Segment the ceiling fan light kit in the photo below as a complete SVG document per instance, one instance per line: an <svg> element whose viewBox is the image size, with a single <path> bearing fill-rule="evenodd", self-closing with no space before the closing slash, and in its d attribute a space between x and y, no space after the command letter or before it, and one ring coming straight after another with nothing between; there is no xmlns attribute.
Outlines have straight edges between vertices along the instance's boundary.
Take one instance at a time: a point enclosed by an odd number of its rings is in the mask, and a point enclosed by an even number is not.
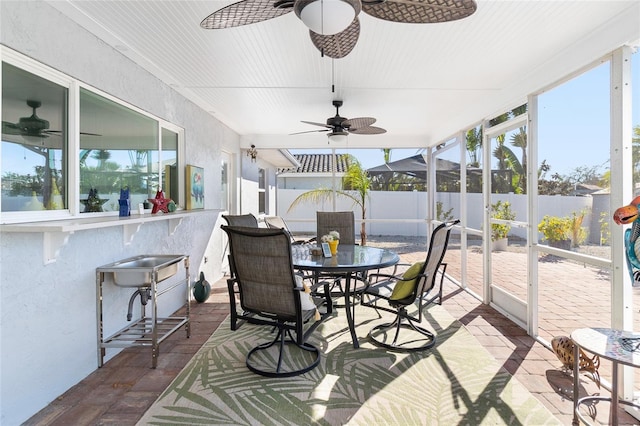
<svg viewBox="0 0 640 426"><path fill-rule="evenodd" d="M343 144L347 142L348 138L348 133L346 132L332 132L327 134L329 142L338 143Z"/></svg>
<svg viewBox="0 0 640 426"><path fill-rule="evenodd" d="M247 156L250 157L252 163L255 163L257 160L258 152L254 144L252 144L248 150L247 148Z"/></svg>
<svg viewBox="0 0 640 426"><path fill-rule="evenodd" d="M335 59L343 58L350 53L355 46L360 34L360 25L358 16L361 11L376 18L399 23L437 23L454 21L465 18L475 13L477 6L475 0L241 0L214 12L201 21L200 26L206 29L222 29L252 24L279 17L294 10L296 14L310 30L309 35L315 47L325 56Z"/></svg>
<svg viewBox="0 0 640 426"><path fill-rule="evenodd" d="M337 34L345 30L359 13L361 9L359 0L296 0L294 6L294 11L297 15L310 30L317 34L326 35L332 35Z"/></svg>

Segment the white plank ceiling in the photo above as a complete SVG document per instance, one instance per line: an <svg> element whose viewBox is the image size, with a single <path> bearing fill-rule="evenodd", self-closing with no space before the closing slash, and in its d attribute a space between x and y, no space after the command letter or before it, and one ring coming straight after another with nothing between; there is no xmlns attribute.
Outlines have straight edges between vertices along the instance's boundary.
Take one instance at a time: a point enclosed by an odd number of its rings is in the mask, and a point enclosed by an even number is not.
<svg viewBox="0 0 640 426"><path fill-rule="evenodd" d="M355 49L345 58L335 60L321 56L310 41L307 28L293 13L252 25L220 30L203 30L199 22L214 11L231 3L224 1L84 1L68 0L49 3L153 73L241 135L245 144L249 141L272 147L327 147L326 135L319 133L290 136L293 132L318 129L299 120L322 122L336 113L331 100L344 100L340 115L348 118L366 116L378 118L375 125L388 129L385 135L351 135L348 143L353 147L409 147L433 145L457 131L526 101L526 95L578 70L621 44L635 42L640 36L640 7L638 1L581 1L477 0L477 12L469 18L442 24L405 24L385 21L360 13L361 33Z"/></svg>

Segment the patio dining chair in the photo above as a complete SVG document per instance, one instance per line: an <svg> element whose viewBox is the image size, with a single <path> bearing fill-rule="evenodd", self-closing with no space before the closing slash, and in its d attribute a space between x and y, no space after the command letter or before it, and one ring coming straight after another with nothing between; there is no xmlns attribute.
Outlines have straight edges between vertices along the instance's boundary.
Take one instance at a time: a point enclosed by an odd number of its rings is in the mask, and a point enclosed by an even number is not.
<svg viewBox="0 0 640 426"><path fill-rule="evenodd" d="M226 220L229 226L237 226L257 228L259 227L257 219L253 214L249 213L250 214L236 215L222 215L222 218Z"/></svg>
<svg viewBox="0 0 640 426"><path fill-rule="evenodd" d="M442 286L447 264L443 262L447 248L451 230L460 220L452 220L441 224L435 228L431 236L429 247L425 261L416 263L406 270L402 276L378 273L369 275L369 282L362 292L361 305L396 314L394 321L375 326L369 333L369 338L377 345L388 349L402 351L417 351L431 348L436 342L436 334L419 325L422 321L423 311L430 303L442 304ZM409 338L401 339L400 332L403 328L416 332L421 337L415 338L415 332ZM417 313L409 312L408 307L417 308ZM384 300L388 306L377 303Z"/></svg>
<svg viewBox="0 0 640 426"><path fill-rule="evenodd" d="M327 235L332 231L337 231L340 235L340 244L351 245L355 245L355 224L354 213L351 211L330 212L326 211L316 211L317 241L320 241L323 235ZM332 281L332 297L340 297L344 295L344 292L341 280L345 278L344 275L339 275L322 274L315 277L317 283L320 279ZM361 273L353 277L357 280L362 281ZM357 294L357 284L354 288L354 294Z"/></svg>
<svg viewBox="0 0 640 426"><path fill-rule="evenodd" d="M268 228L277 229L284 229L289 236L292 244L306 244L317 240L315 237L310 239L303 240L299 240L295 238L284 220L281 216L264 216L264 221Z"/></svg>
<svg viewBox="0 0 640 426"><path fill-rule="evenodd" d="M254 228L221 226L230 239L230 257L236 275L227 280L231 308L230 317L232 330L237 330L244 322L271 327L274 336L272 340L258 345L250 349L246 357L246 365L252 372L269 377L289 377L305 373L319 364L320 352L318 348L307 342L308 338L322 321L332 314L332 302L326 289L327 297L319 298L305 292L302 280L297 278L292 263L291 245L287 233L282 229ZM238 313L236 296L239 296L239 303L242 313ZM238 293L234 290L237 285Z"/></svg>
<svg viewBox="0 0 640 426"><path fill-rule="evenodd" d="M338 231L340 235L340 244L345 244L352 245L356 244L355 237L354 213L351 211L329 212L321 211L317 211L316 216L317 238L319 241L321 237L328 234L332 231Z"/></svg>
<svg viewBox="0 0 640 426"><path fill-rule="evenodd" d="M225 219L229 226L238 226L245 227L258 228L259 227L257 218L253 214L249 213L250 214L236 215L222 215L222 218ZM232 264L229 258L230 275L233 276L235 272ZM225 253L228 246L228 242L225 248Z"/></svg>

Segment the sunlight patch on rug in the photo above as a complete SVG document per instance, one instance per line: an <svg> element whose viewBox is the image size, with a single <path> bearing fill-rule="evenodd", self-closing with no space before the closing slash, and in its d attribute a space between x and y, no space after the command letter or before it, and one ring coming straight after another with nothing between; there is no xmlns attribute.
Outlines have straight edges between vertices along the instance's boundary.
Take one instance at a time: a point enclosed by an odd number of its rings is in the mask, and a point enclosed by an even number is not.
<svg viewBox="0 0 640 426"><path fill-rule="evenodd" d="M422 323L436 332L437 344L429 350L412 354L391 352L374 346L366 339L367 332L375 325L390 320L386 313L381 320L373 309L358 306L356 314L357 333L362 347L356 350L351 344L343 309L318 328L310 341L321 349L323 355L319 366L304 375L290 378L265 378L252 373L245 367L245 355L254 346L271 338L269 328L245 324L235 332L230 330L227 318L140 421L138 425L198 424L271 425L294 425L303 424L336 425L413 424L488 425L534 425L559 424L558 420L490 355L466 329L440 306L431 306Z"/></svg>

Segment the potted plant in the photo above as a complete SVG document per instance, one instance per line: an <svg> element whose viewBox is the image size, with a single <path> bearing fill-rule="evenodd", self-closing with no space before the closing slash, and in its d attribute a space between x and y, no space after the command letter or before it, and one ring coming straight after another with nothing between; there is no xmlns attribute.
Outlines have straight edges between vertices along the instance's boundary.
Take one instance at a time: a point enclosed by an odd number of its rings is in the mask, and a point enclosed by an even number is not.
<svg viewBox="0 0 640 426"><path fill-rule="evenodd" d="M569 250L571 247L571 235L573 223L572 219L568 217L561 217L545 215L538 225L538 229L543 235L542 241L547 241L550 246Z"/></svg>
<svg viewBox="0 0 640 426"><path fill-rule="evenodd" d="M491 226L491 232L492 250L497 251L503 251L507 249L508 243L508 234L511 228L511 225L493 223ZM511 210L511 206L509 202L499 201L491 205L491 217L495 219L506 220L515 220L516 214Z"/></svg>
<svg viewBox="0 0 640 426"><path fill-rule="evenodd" d="M328 233L330 234L324 235L321 238L321 242L330 244L329 245L330 249L332 255L336 255L339 242L340 238L340 235L338 231L333 230Z"/></svg>

